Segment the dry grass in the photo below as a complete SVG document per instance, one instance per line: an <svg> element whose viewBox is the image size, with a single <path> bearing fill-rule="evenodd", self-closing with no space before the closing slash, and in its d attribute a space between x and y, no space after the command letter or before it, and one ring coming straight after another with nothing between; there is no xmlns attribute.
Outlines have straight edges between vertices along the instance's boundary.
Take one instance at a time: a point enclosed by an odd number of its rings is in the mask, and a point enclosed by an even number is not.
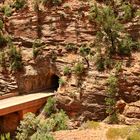
<svg viewBox="0 0 140 140"><path fill-rule="evenodd" d="M118 140L120 138L125 139L129 134L131 130L130 127L125 127L121 128L109 128L107 132L106 131L106 136L108 140Z"/></svg>
<svg viewBox="0 0 140 140"><path fill-rule="evenodd" d="M100 127L100 123L95 121L86 121L88 122L84 123L82 127L85 129L96 129Z"/></svg>
<svg viewBox="0 0 140 140"><path fill-rule="evenodd" d="M121 139L132 140L140 140L140 125L132 125L134 126L129 126L121 128L109 128L106 133L106 136L108 140L117 140L121 138Z"/></svg>

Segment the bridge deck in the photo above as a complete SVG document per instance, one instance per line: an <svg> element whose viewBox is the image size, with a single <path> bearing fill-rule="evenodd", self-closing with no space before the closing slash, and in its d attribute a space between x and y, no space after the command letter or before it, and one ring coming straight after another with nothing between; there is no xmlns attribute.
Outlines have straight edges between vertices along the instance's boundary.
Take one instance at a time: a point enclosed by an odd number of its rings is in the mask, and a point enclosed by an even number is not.
<svg viewBox="0 0 140 140"><path fill-rule="evenodd" d="M27 95L17 96L5 99L0 100L0 116L4 115L4 114L13 112L19 110L23 108L25 108L25 106L26 106L30 107L32 102L33 105L33 103L37 103L37 101L48 98L49 96L53 96L54 94L53 92L49 92L45 91L47 92L42 92L30 94Z"/></svg>

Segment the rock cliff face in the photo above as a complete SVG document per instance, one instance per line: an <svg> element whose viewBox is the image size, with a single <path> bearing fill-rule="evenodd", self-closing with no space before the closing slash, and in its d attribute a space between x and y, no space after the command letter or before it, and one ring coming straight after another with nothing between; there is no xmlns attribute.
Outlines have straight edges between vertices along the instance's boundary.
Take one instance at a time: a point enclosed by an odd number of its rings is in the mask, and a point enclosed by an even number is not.
<svg viewBox="0 0 140 140"><path fill-rule="evenodd" d="M17 11L13 13L11 17L3 17L5 24L5 33L10 34L13 38L13 42L17 47L21 48L22 55L24 67L24 69L22 72L12 73L8 70L0 73L0 82L1 94L5 94L13 92L24 93L29 93L52 88L59 80L52 80L55 79L53 75L57 76L65 81L65 85L59 85L56 97L58 100L58 106L62 108L68 112L72 117L79 117L80 120L87 119L102 120L106 118L107 115L105 110L106 108L105 104L106 90L106 80L109 76L111 71L107 70L103 72L97 72L95 65L94 56L89 59L89 65L87 68L87 64L83 58L79 53L78 47L82 44L86 43L90 45L94 41L96 32L96 26L91 24L88 19L89 4L86 2L81 3L79 0L72 0L68 2L71 7L66 7L66 2L60 7L45 8L39 7L43 9L38 12L34 11L32 7ZM126 65L128 58L117 58L123 61L123 69L119 83L119 100L123 100L124 104L122 113L126 118L128 124L139 121L140 117L140 77L140 61L139 52L132 54L131 60L131 64L128 68ZM72 70L77 62L82 62L86 71L80 78L73 71L69 76L65 76L63 72L65 66L69 66ZM140 40L140 23L136 21L131 22L125 24L127 30L135 37L135 36ZM33 52L32 45L35 39L39 38L43 46L45 44L37 58L33 59ZM78 44L73 51L67 51L66 45L69 43ZM57 59L53 61L54 54L57 55ZM138 7L139 1L136 1ZM93 52L94 54L94 47Z"/></svg>

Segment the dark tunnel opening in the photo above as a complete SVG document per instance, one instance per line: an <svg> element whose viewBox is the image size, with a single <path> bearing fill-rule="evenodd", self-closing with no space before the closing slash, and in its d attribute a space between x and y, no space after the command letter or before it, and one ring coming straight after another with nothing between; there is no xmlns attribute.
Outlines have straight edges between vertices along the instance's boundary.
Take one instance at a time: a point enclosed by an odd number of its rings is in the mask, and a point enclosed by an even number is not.
<svg viewBox="0 0 140 140"><path fill-rule="evenodd" d="M51 89L55 91L57 91L57 90L59 87L59 77L58 76L54 74L54 75L51 76Z"/></svg>

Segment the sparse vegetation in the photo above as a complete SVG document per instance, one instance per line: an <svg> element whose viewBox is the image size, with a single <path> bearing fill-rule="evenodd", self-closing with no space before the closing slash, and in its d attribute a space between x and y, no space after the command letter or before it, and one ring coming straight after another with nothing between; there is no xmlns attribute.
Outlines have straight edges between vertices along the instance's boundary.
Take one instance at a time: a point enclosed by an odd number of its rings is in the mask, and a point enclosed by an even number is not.
<svg viewBox="0 0 140 140"><path fill-rule="evenodd" d="M70 67L66 66L65 66L63 71L64 75L70 75L71 74L71 70Z"/></svg>
<svg viewBox="0 0 140 140"><path fill-rule="evenodd" d="M66 82L63 78L59 78L59 84L60 86L64 86Z"/></svg>
<svg viewBox="0 0 140 140"><path fill-rule="evenodd" d="M129 134L131 129L128 127L125 127L121 128L109 128L106 134L107 139L110 140L118 140L120 138L125 139L128 135Z"/></svg>
<svg viewBox="0 0 140 140"><path fill-rule="evenodd" d="M125 31L123 26L121 23L121 22L118 17L118 13L111 7L113 3L103 8L97 6L97 4L91 6L89 14L89 20L96 26L97 30L95 45L97 47L97 51L98 55L97 54L96 62L97 70L102 71L106 69L107 68L113 68L112 58L114 55L125 56L130 57L132 51L134 47L138 48L138 47L137 43L133 41ZM130 18L132 18L134 14L132 13L134 12L132 6L128 3L124 3L125 6L121 6L125 9L123 10L125 14L127 19ZM110 61L112 63L107 63ZM132 11L130 12L127 11Z"/></svg>
<svg viewBox="0 0 140 140"><path fill-rule="evenodd" d="M2 9L1 10L4 14L4 15L8 17L12 15L12 8L8 5L3 5Z"/></svg>
<svg viewBox="0 0 140 140"><path fill-rule="evenodd" d="M35 58L39 55L42 48L41 49L42 46L41 41L42 40L39 39L35 40L32 46L33 50L33 58Z"/></svg>
<svg viewBox="0 0 140 140"><path fill-rule="evenodd" d="M130 102L136 102L139 98L139 94L135 94L139 91L138 75L139 76L139 54L140 47L139 30L140 14L139 5L132 0L81 0L77 1L51 0L33 0L33 3L29 0L8 0L4 1L0 2L0 76L0 95L16 92L16 89L24 90L25 85L25 91L33 92L38 89L44 89L50 86L55 94L58 87L57 96L63 96L59 107L65 103L65 107L74 118L69 125L77 128L84 121L88 119L103 120L108 114L108 123L119 123L118 115L122 113L124 118L120 115L122 122L130 123L136 120L132 118L126 119L125 116ZM37 116L31 113L27 114L21 122L17 130L16 140L54 140L52 132L62 130L68 129L67 122L68 118L64 111L56 108L56 99L49 98L42 112ZM105 135L109 139L115 140L119 139L136 140L140 140L140 127L132 127L128 127L120 128L110 128ZM101 128L99 122L88 121L84 124L83 128L94 129ZM0 140L10 140L10 134L0 134ZM134 98L128 100L130 93L135 93ZM111 74L106 83L105 80L111 72ZM31 77L31 84L27 85L28 81ZM8 38L11 32L12 39ZM40 38L36 39L33 44L33 38ZM118 78L122 73L122 79ZM130 110L128 117L132 115ZM132 67L129 70L130 62ZM34 2L34 12L32 6ZM65 95L65 101L62 100ZM132 52L137 51L136 54ZM91 55L93 59L91 60Z"/></svg>
<svg viewBox="0 0 140 140"><path fill-rule="evenodd" d="M44 4L48 4L52 6L54 6L61 5L63 1L61 0L41 0Z"/></svg>
<svg viewBox="0 0 140 140"><path fill-rule="evenodd" d="M118 54L121 55L126 56L130 56L131 54L132 47L133 43L131 38L127 37L126 37L120 41L120 44L118 48Z"/></svg>
<svg viewBox="0 0 140 140"><path fill-rule="evenodd" d="M48 111L49 111L49 114L46 112L48 118L43 121L43 122L38 119L33 113L29 113L25 115L23 120L20 122L20 126L18 127L17 132L16 139L19 140L28 140L29 136L31 139L32 140L54 140L54 139L50 132L52 132L60 130L64 130L68 128L67 124L68 120L68 117L63 110L57 110L54 112L53 113L52 109L55 105L55 101L53 99L49 98L49 102L47 103L45 107L45 111Z"/></svg>
<svg viewBox="0 0 140 140"><path fill-rule="evenodd" d="M74 67L74 71L77 75L81 75L84 71L84 67L83 63L79 62L77 64L76 63Z"/></svg>
<svg viewBox="0 0 140 140"><path fill-rule="evenodd" d="M10 135L10 133L5 133L7 134L1 134L0 137L1 140L11 140Z"/></svg>
<svg viewBox="0 0 140 140"><path fill-rule="evenodd" d="M100 128L100 123L98 122L92 121L89 121L85 122L82 126L82 128L87 129L95 129Z"/></svg>
<svg viewBox="0 0 140 140"><path fill-rule="evenodd" d="M12 7L16 9L17 10L21 9L25 6L26 2L25 0L15 0L13 4L12 3Z"/></svg>
<svg viewBox="0 0 140 140"><path fill-rule="evenodd" d="M53 113L57 112L56 111L55 105L56 101L54 98L49 97L46 104L44 108L45 113L49 116Z"/></svg>
<svg viewBox="0 0 140 140"><path fill-rule="evenodd" d="M134 16L134 10L132 6L129 2L124 2L121 7L121 10L124 12L122 16L121 16L123 19L123 21L130 21Z"/></svg>
<svg viewBox="0 0 140 140"><path fill-rule="evenodd" d="M74 51L74 53L77 49L75 44L71 43L70 43L66 45L65 48L68 52L70 52Z"/></svg>
<svg viewBox="0 0 140 140"><path fill-rule="evenodd" d="M87 65L87 68L89 68L89 58L88 58L91 52L91 49L90 48L85 45L87 44L83 44L80 48L79 50L80 54L84 59Z"/></svg>
<svg viewBox="0 0 140 140"><path fill-rule="evenodd" d="M4 29L3 28L3 22L0 18L0 30Z"/></svg>
<svg viewBox="0 0 140 140"><path fill-rule="evenodd" d="M119 140L121 137L121 139L132 140L139 140L140 138L140 134L139 127L140 129L139 125L131 125L133 126L128 126L120 128L109 128L107 132L106 131L106 136L108 140Z"/></svg>
<svg viewBox="0 0 140 140"><path fill-rule="evenodd" d="M1 52L0 55L0 65L1 67L5 67L6 65L6 59L5 52Z"/></svg>
<svg viewBox="0 0 140 140"><path fill-rule="evenodd" d="M33 58L36 58L38 55L40 51L40 48L37 48L33 47Z"/></svg>
<svg viewBox="0 0 140 140"><path fill-rule="evenodd" d="M7 42L6 38L5 37L1 31L0 34L0 47L2 48Z"/></svg>
<svg viewBox="0 0 140 140"><path fill-rule="evenodd" d="M57 58L57 53L56 52L52 50L50 56L52 62L55 62Z"/></svg>
<svg viewBox="0 0 140 140"><path fill-rule="evenodd" d="M105 60L101 55L98 55L96 59L96 67L98 71L104 71L105 69L105 62L104 64Z"/></svg>
<svg viewBox="0 0 140 140"><path fill-rule="evenodd" d="M128 136L127 140L140 140L140 131L135 131L131 133L130 136Z"/></svg>
<svg viewBox="0 0 140 140"><path fill-rule="evenodd" d="M107 98L105 99L107 107L106 112L109 114L108 123L118 123L118 118L117 114L118 112L115 106L116 106L116 98L118 94L118 78L116 76L112 75L111 75L107 81L108 86L106 91L107 93Z"/></svg>
<svg viewBox="0 0 140 140"><path fill-rule="evenodd" d="M22 69L23 68L22 57L20 48L19 50L14 46L10 46L9 55L10 64L11 70L16 71L18 71Z"/></svg>

